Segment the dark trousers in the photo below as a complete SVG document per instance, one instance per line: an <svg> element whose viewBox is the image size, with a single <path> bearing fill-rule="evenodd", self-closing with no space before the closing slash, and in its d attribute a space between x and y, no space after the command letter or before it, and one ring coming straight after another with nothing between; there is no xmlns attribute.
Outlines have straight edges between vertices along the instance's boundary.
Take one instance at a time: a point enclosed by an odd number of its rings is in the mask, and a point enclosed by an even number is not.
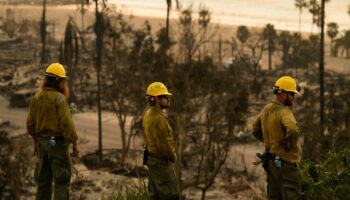
<svg viewBox="0 0 350 200"><path fill-rule="evenodd" d="M301 188L302 182L301 175L298 165L294 164L283 162L281 168L277 168L273 160L269 160L268 169L265 170L267 174L267 184L268 200L301 200Z"/></svg>
<svg viewBox="0 0 350 200"><path fill-rule="evenodd" d="M174 168L174 164L170 161L157 158L149 155L147 165L149 169L149 183L148 187L150 195L150 200L180 200L179 195L178 180L176 176Z"/></svg>
<svg viewBox="0 0 350 200"><path fill-rule="evenodd" d="M49 143L49 140L43 140L37 142L37 150L39 158L36 167L34 176L37 183L37 193L36 200L52 200L52 189L53 193L54 200L69 200L69 190L71 174L71 164L69 155L68 150L68 144L64 141L56 141L56 145L52 147Z"/></svg>

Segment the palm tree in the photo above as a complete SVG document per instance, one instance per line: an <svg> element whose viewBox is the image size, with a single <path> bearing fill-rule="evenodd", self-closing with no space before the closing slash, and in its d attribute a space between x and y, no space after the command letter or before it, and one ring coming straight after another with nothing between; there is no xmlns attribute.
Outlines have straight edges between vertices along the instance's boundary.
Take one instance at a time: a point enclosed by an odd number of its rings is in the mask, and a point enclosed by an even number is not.
<svg viewBox="0 0 350 200"><path fill-rule="evenodd" d="M313 30L312 31L314 23L319 29L321 26L321 15L322 11L321 4L323 1L320 2L319 0L310 0L309 3L309 11L312 15L312 24L311 33ZM324 0L324 3L326 3L330 1L331 0ZM324 17L325 19L325 16Z"/></svg>
<svg viewBox="0 0 350 200"><path fill-rule="evenodd" d="M274 29L274 25L270 24L267 24L264 29L263 32L263 38L268 42L268 46L269 64L269 70L273 69L272 68L272 54L274 53L275 49L275 40L277 36L276 34L276 30Z"/></svg>
<svg viewBox="0 0 350 200"><path fill-rule="evenodd" d="M285 67L287 66L287 63L289 59L289 55L290 49L292 45L293 41L292 35L287 31L282 31L279 35L279 43L282 49L282 66Z"/></svg>
<svg viewBox="0 0 350 200"><path fill-rule="evenodd" d="M318 2L317 0L310 0L309 5L309 11L312 15L312 23L311 32L313 32L313 26L315 23L318 28L320 24L320 15L321 7Z"/></svg>
<svg viewBox="0 0 350 200"><path fill-rule="evenodd" d="M306 0L297 0L295 1L295 5L299 10L299 32L301 32L301 16L303 9L303 8L307 8L308 4Z"/></svg>
<svg viewBox="0 0 350 200"><path fill-rule="evenodd" d="M172 7L172 0L166 0L167 5L167 9L166 24L166 33L168 41L169 41L169 24L170 10ZM175 0L177 8L179 8L179 4L178 0Z"/></svg>
<svg viewBox="0 0 350 200"><path fill-rule="evenodd" d="M243 49L244 45L249 37L250 35L250 33L247 27L243 25L238 27L236 35L239 40L242 44L241 48L242 52L241 52L243 55Z"/></svg>
<svg viewBox="0 0 350 200"><path fill-rule="evenodd" d="M335 41L334 49L333 50L336 57L340 48L342 51L341 55L343 55L345 50L345 54L346 58L350 58L350 30L347 30L343 35L343 36L336 40Z"/></svg>
<svg viewBox="0 0 350 200"><path fill-rule="evenodd" d="M330 39L331 39L330 50L330 55L333 56L334 56L333 47L334 39L338 34L338 24L334 22L332 22L327 24L327 34Z"/></svg>

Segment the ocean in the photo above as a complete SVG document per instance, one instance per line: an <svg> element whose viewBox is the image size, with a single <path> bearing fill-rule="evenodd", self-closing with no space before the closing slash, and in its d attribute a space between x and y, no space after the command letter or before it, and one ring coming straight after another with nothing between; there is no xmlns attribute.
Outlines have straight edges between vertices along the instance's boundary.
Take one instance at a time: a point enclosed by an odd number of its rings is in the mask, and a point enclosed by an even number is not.
<svg viewBox="0 0 350 200"><path fill-rule="evenodd" d="M274 25L276 29L295 31L299 31L299 11L295 6L295 0L179 0L182 9L191 6L193 11L197 12L201 6L210 10L213 22L224 24L255 26L258 27L264 27L268 22ZM145 16L160 17L162 18L166 16L166 0L109 0L109 4L113 5L117 8L122 10L126 13L132 14L138 16ZM330 22L334 22L338 23L340 31L347 29L350 29L350 16L347 12L350 2L349 0L332 0L326 4L326 24ZM301 30L304 32L317 32L317 27L312 25L312 16L305 8L302 13ZM171 18L177 18L179 14L179 10L176 9L175 0L173 0L173 7L171 15Z"/></svg>

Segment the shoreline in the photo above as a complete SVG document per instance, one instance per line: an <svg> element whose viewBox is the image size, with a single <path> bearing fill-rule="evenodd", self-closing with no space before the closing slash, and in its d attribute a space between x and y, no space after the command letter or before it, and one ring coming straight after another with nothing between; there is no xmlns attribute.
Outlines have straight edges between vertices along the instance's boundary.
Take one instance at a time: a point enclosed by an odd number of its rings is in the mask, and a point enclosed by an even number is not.
<svg viewBox="0 0 350 200"><path fill-rule="evenodd" d="M68 20L68 16L72 16L75 20L78 26L80 25L80 13L78 9L80 5L76 4L59 4L55 5L48 5L46 15L48 20L58 21L57 25L62 25L61 21L64 21L64 17ZM5 16L6 8L14 8L15 12L16 19L28 19L29 17L35 20L39 21L41 17L42 13L42 5L27 5L23 4L11 5L0 4L0 11L0 15ZM136 26L141 24L134 21L145 20L151 21L156 21L158 26L165 24L165 17L156 16L140 15L135 15L131 10L125 9L121 9L122 13L127 17L132 16L135 20L131 20ZM253 30L259 30L264 28L264 26L255 26L236 23L228 23L217 21L212 17L211 25L214 26L218 25L219 27L224 29L231 28L236 30L238 26L243 25L247 26ZM94 18L94 13L93 6L89 6L90 8L85 15L85 24L93 23ZM179 17L175 17L175 11L170 18L170 22L172 25L176 25ZM300 32L286 29L280 29L275 27L277 32L285 31L289 31L291 33ZM306 31L301 32L303 36L307 36L315 33ZM57 12L62 13L57 15ZM152 28L153 28L153 24L151 22Z"/></svg>

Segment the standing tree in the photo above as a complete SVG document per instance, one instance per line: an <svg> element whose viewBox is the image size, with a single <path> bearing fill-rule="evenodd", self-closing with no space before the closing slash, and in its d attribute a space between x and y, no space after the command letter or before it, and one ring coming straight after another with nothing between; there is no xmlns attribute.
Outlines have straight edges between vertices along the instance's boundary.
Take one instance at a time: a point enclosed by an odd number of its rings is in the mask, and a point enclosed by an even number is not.
<svg viewBox="0 0 350 200"><path fill-rule="evenodd" d="M338 53L340 49L342 50L340 55L343 56L345 55L346 58L350 58L350 30L348 30L344 32L343 36L338 39L335 41L334 50L335 56L338 56Z"/></svg>
<svg viewBox="0 0 350 200"><path fill-rule="evenodd" d="M80 8L78 9L81 15L81 31L84 32L85 26L85 15L87 11L87 8L84 6L87 6L89 4L89 0L80 0Z"/></svg>
<svg viewBox="0 0 350 200"><path fill-rule="evenodd" d="M310 0L309 3L309 11L312 15L312 23L311 32L313 32L313 27L314 23L319 29L321 25L322 16L321 18L322 7L321 9L322 0ZM331 1L329 0L325 0L324 3ZM325 17L324 15L323 17Z"/></svg>
<svg viewBox="0 0 350 200"><path fill-rule="evenodd" d="M241 43L241 53L244 54L244 46L247 40L250 36L250 33L247 27L242 25L238 27L236 35L238 39Z"/></svg>
<svg viewBox="0 0 350 200"><path fill-rule="evenodd" d="M295 5L299 10L299 31L301 34L301 17L303 9L303 8L307 8L308 5L307 0L295 0Z"/></svg>
<svg viewBox="0 0 350 200"><path fill-rule="evenodd" d="M289 65L286 63L288 63L290 59L290 51L292 44L292 37L290 33L291 32L286 31L282 31L279 35L279 45L281 46L282 50L282 67L285 68Z"/></svg>
<svg viewBox="0 0 350 200"><path fill-rule="evenodd" d="M158 58L156 62L154 71L157 71L159 76L158 80L162 81L162 77L164 78L168 75L164 75L166 74L168 69L167 70L170 61L168 56L167 53L170 48L172 45L169 32L170 26L170 11L172 7L172 1L174 0L166 0L167 6L166 26L160 29L158 33L157 34L158 40L157 38L156 42L159 46L158 51L157 49ZM178 9L179 6L178 1L178 0L175 0Z"/></svg>
<svg viewBox="0 0 350 200"><path fill-rule="evenodd" d="M261 60L264 50L265 52L266 46L264 42L263 35L261 34L254 34L247 42L247 46L250 51L248 66L249 64L252 68L253 72L253 81L251 87L252 91L257 95L261 92L260 91L258 87L255 86L258 84L257 81L258 70L261 70L260 61Z"/></svg>
<svg viewBox="0 0 350 200"><path fill-rule="evenodd" d="M325 11L325 1L327 0L321 0L321 21L320 26L321 24L320 43L319 69L320 77L319 75L320 93L320 136L322 136L318 138L323 138L324 134L324 127L325 119L324 121L325 111L324 113L325 107L324 87L324 31Z"/></svg>
<svg viewBox="0 0 350 200"><path fill-rule="evenodd" d="M313 32L313 27L315 23L318 28L320 24L320 9L321 9L319 4L318 1L319 0L310 0L309 5L309 12L311 13L312 17L312 21L311 32Z"/></svg>
<svg viewBox="0 0 350 200"><path fill-rule="evenodd" d="M151 66L156 58L153 47L150 28L147 23L145 24L146 28L143 30L134 30L121 15L116 18L118 26L112 26L109 33L106 35L105 44L106 62L108 63L104 72L104 76L109 87L106 87L105 90L107 105L116 115L120 132L120 139L122 146L122 153L119 159L121 165L126 164L126 160L130 147L132 139L139 133L142 128L142 114L144 110L146 102L144 96L144 92L145 84L148 83Z"/></svg>
<svg viewBox="0 0 350 200"><path fill-rule="evenodd" d="M267 24L264 29L263 32L263 36L265 40L266 40L268 44L269 66L269 70L273 69L272 68L272 56L275 50L275 42L277 35L273 25L271 24Z"/></svg>
<svg viewBox="0 0 350 200"><path fill-rule="evenodd" d="M166 0L167 6L166 26L166 36L169 42L170 42L169 32L170 24L169 22L170 18L169 20L170 16L170 10L172 7L172 1L174 0ZM175 0L176 4L176 7L179 8L179 4L178 0Z"/></svg>
<svg viewBox="0 0 350 200"><path fill-rule="evenodd" d="M330 55L332 56L336 55L334 53L333 47L334 43L334 39L338 34L338 24L334 22L330 22L332 23L328 23L327 26L328 27L327 32L328 37L331 39L330 50Z"/></svg>
<svg viewBox="0 0 350 200"><path fill-rule="evenodd" d="M306 74L309 75L309 67L315 66L319 59L319 51L318 53L319 45L319 37L317 36L310 36L309 40L305 39L301 39L295 44L297 45L293 45L292 52L290 56L290 61L288 65L295 68L295 74L298 74L298 68L308 69ZM307 56L304 55L309 55Z"/></svg>
<svg viewBox="0 0 350 200"><path fill-rule="evenodd" d="M198 22L201 31L200 36L202 38L204 38L209 34L208 31L209 30L208 27L210 23L211 17L211 13L206 9L202 9L199 11L199 15ZM200 59L206 56L207 54L206 49L206 45L205 42L199 56Z"/></svg>
<svg viewBox="0 0 350 200"><path fill-rule="evenodd" d="M179 34L180 38L179 39L179 44L180 52L182 52L182 57L184 58L184 62L189 64L193 61L195 53L196 55L201 47L209 41L214 35L214 33L209 32L209 24L211 19L210 16L210 12L206 9L202 9L199 11L200 15L199 14L198 25L193 19L193 12L190 7L181 12L180 18L179 29L180 33Z"/></svg>
<svg viewBox="0 0 350 200"><path fill-rule="evenodd" d="M241 65L220 69L214 63L210 56L201 61L193 60L191 64L186 63L177 65L174 70L172 75L173 91L180 93L172 102L173 107L169 116L176 116L175 134L177 137L177 141L183 145L178 147L181 171L187 171L191 173L191 177L185 176L181 176L181 189L185 189L191 186L194 186L202 191L202 199L204 199L209 188L213 185L227 158L236 133L240 130L240 125L245 125L244 116L247 111L248 97L248 68L241 67Z"/></svg>
<svg viewBox="0 0 350 200"><path fill-rule="evenodd" d="M42 17L40 23L40 33L42 46L41 57L41 64L42 64L46 63L47 59L46 61L46 33L47 35L46 29L47 25L46 20L46 0L43 0L43 10Z"/></svg>
<svg viewBox="0 0 350 200"><path fill-rule="evenodd" d="M75 102L76 100L76 96L74 90L73 91L74 82L76 79L76 73L79 56L79 30L77 26L72 17L69 17L69 19L66 25L64 40L63 53L63 57L62 54L63 62L61 63L66 65L68 69L69 79L68 78L69 84L70 98L70 102Z"/></svg>
<svg viewBox="0 0 350 200"><path fill-rule="evenodd" d="M100 164L102 164L103 158L102 137L102 127L101 106L101 85L100 81L101 77L100 74L102 66L103 54L103 47L104 49L103 41L105 33L106 27L106 22L104 14L104 12L106 8L106 0L101 0L101 4L102 10L99 9L99 0L94 0L95 2L95 14L96 20L94 30L96 37L96 60L95 65L97 73L97 97L98 119L98 144L99 158Z"/></svg>
<svg viewBox="0 0 350 200"><path fill-rule="evenodd" d="M6 9L6 16L4 20L3 21L2 27L1 27L4 32L11 38L13 38L14 37L16 33L16 29L15 14L14 10L10 8ZM20 29L21 30L22 26Z"/></svg>
<svg viewBox="0 0 350 200"><path fill-rule="evenodd" d="M183 152L186 148L185 143L187 138L186 134L187 134L188 123L191 117L190 113L195 113L197 108L192 108L188 99L197 96L198 90L193 88L194 87L194 80L190 77L202 72L194 72L197 70L202 70L197 63L194 55L198 55L202 46L207 43L213 38L214 34L208 30L211 19L209 11L203 8L199 10L200 16L197 24L193 19L193 13L190 7L181 12L179 27L179 37L178 42L181 59L182 62L173 73L174 80L169 84L178 89L182 93L181 98L178 98L175 103L184 100L184 104L174 105L177 113L176 122L178 132L177 137L178 161L177 166L179 173L179 177L181 180L182 163L186 162L183 155ZM189 73L183 73L183 69L194 70ZM180 78L175 77L182 77Z"/></svg>
<svg viewBox="0 0 350 200"><path fill-rule="evenodd" d="M192 12L191 8L187 8L181 12L180 21L180 31L179 47L183 50L184 56L183 54L184 62L187 63L191 63L193 58L193 52L194 54L196 39L194 31L193 33L194 27Z"/></svg>

